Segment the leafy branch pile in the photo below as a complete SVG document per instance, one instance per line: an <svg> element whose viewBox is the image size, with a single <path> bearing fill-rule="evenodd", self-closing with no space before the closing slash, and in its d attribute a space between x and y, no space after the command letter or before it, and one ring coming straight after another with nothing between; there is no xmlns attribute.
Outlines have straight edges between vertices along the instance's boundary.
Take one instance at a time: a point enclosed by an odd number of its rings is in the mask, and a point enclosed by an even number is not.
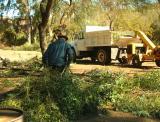
<svg viewBox="0 0 160 122"><path fill-rule="evenodd" d="M56 71L43 71L44 75L40 77L28 77L22 85L13 92L8 95L0 104L2 106L11 106L17 107L24 110L25 121L27 122L31 121L38 122L48 121L49 122L55 122L59 121L66 122L71 120L75 120L82 116L92 113L101 113L107 112L107 109L103 106L112 105L113 109L127 112L131 112L137 115L142 116L147 116L160 117L160 93L159 89L160 79L159 81L160 72L158 71L151 72L144 75L138 75L133 77L129 77L121 73L115 73L99 71L98 70L85 74L85 76L79 76L71 74L67 72L61 77Z"/></svg>
<svg viewBox="0 0 160 122"><path fill-rule="evenodd" d="M152 116L153 117L160 118L160 77L160 71L157 70L157 71L148 72L148 73L141 75L135 75L133 78L129 79L123 80L123 82L119 83L115 86L115 89L112 95L112 102L115 108L115 109L127 112L131 112L139 116L143 116L148 117Z"/></svg>
<svg viewBox="0 0 160 122"><path fill-rule="evenodd" d="M46 120L44 121L67 121L76 119L81 116L90 113L96 113L97 111L98 105L100 105L101 100L104 100L102 98L108 99L103 92L107 93L107 88L109 91L112 87L106 84L110 82L111 81L107 81L104 86L100 86L101 84L98 80L94 82L95 77L99 78L92 73L86 75L89 75L82 78L84 79L66 72L63 76L64 77L60 77L58 73L49 71L44 71L45 75L41 77L38 78L32 77L27 78L23 84L13 92L6 97L4 101L1 102L1 106L6 106L17 107L23 110L24 110L25 121L31 121L38 122ZM111 73L110 75L104 77L110 77ZM103 75L102 78L103 80ZM99 88L102 87L104 88Z"/></svg>

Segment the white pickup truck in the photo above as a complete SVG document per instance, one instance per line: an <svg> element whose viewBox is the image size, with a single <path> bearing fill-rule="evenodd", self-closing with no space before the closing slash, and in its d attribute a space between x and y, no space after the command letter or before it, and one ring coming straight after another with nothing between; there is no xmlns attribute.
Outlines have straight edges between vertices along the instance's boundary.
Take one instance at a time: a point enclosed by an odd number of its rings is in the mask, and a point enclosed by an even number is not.
<svg viewBox="0 0 160 122"><path fill-rule="evenodd" d="M75 54L75 57L80 59L81 58L90 57L92 61L96 61L97 60L103 65L105 65L111 63L111 60L118 60L120 61L124 50L127 46L128 42L126 41L136 42L140 41L133 38L132 37L134 36L134 32L132 31L119 32L115 31L111 31L107 28L109 27L91 26L87 26L85 31L80 31L82 32L78 33L76 38L72 44L72 48Z"/></svg>

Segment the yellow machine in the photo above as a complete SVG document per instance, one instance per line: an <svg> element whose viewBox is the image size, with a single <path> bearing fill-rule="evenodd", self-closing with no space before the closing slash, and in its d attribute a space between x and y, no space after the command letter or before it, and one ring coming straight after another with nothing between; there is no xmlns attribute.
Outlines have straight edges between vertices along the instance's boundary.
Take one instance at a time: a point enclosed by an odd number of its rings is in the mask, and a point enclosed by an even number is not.
<svg viewBox="0 0 160 122"><path fill-rule="evenodd" d="M136 35L137 37L135 38L139 38L141 41L141 43L131 43L127 45L127 57L128 63L133 64L133 66L137 67L141 66L143 62L150 62L155 61L156 65L160 67L160 46L158 46L156 47L154 43L143 33L145 32L140 31L136 31Z"/></svg>

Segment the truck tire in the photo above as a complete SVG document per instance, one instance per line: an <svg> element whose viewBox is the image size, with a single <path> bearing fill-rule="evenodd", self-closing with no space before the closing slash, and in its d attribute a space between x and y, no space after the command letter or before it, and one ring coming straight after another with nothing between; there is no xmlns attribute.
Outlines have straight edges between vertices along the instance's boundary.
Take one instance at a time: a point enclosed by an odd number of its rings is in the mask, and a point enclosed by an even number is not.
<svg viewBox="0 0 160 122"><path fill-rule="evenodd" d="M137 67L141 67L142 63L139 59L139 57L140 56L136 55L134 57L133 55L132 62L133 66L139 68Z"/></svg>
<svg viewBox="0 0 160 122"><path fill-rule="evenodd" d="M111 62L110 53L109 55L105 49L100 49L99 51L98 49L97 56L97 60L98 60L100 64L105 65L110 63Z"/></svg>
<svg viewBox="0 0 160 122"><path fill-rule="evenodd" d="M123 64L122 58L118 58L119 63L122 64Z"/></svg>
<svg viewBox="0 0 160 122"><path fill-rule="evenodd" d="M127 64L128 62L126 56L121 57L123 58L118 58L118 61L122 64Z"/></svg>
<svg viewBox="0 0 160 122"><path fill-rule="evenodd" d="M155 60L156 65L159 67L160 67L160 60Z"/></svg>

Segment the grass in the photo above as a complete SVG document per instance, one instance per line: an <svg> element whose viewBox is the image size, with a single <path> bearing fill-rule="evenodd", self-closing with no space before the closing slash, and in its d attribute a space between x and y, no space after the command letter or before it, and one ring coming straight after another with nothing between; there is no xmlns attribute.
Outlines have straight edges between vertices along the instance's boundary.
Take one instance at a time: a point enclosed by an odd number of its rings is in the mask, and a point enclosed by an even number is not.
<svg viewBox="0 0 160 122"><path fill-rule="evenodd" d="M131 112L139 116L152 117L150 116L159 118L160 112L160 94L159 87L160 81L159 79L160 71L154 71L141 75L137 75L129 80L123 80L122 84L118 85L115 86L115 92L112 97L112 103L116 110L119 110L127 112Z"/></svg>
<svg viewBox="0 0 160 122"><path fill-rule="evenodd" d="M30 45L27 43L25 44L20 46L16 46L15 45L14 50L23 51L40 51L40 48L39 43L37 43Z"/></svg>
<svg viewBox="0 0 160 122"><path fill-rule="evenodd" d="M20 46L8 46L4 44L3 43L2 41L0 45L1 49L5 50L9 50L22 51L39 51L40 53L40 48L39 43L32 44L30 45L27 43L24 44Z"/></svg>

